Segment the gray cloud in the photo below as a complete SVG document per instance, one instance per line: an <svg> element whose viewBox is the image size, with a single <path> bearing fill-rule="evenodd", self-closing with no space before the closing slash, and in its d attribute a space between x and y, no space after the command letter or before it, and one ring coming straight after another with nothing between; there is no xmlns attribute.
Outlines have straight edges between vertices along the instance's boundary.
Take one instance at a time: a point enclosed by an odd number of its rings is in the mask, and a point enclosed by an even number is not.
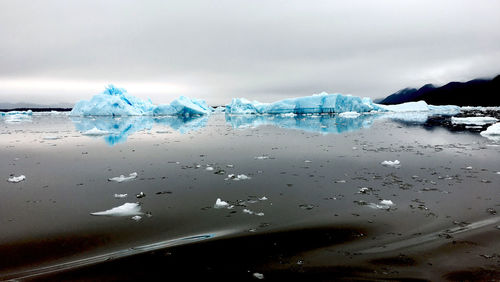
<svg viewBox="0 0 500 282"><path fill-rule="evenodd" d="M227 103L231 97L244 97L266 101L292 96L308 95L322 91L346 93L362 96L381 97L407 86L419 86L428 82L440 84L452 80L464 80L480 77L490 77L500 72L499 1L344 1L61 1L12 1L0 2L0 100L72 102L100 91L100 86L112 81L122 86L132 85L138 96L149 96L156 102L167 102L179 94L205 98L211 104ZM48 82L39 89L40 80ZM65 81L64 87L56 85Z"/></svg>

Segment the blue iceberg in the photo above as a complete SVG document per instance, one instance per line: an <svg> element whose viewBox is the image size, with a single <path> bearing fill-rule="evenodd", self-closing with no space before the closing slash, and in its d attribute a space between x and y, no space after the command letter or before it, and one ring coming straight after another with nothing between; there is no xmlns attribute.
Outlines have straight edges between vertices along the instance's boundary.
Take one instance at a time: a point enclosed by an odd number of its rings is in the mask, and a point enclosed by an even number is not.
<svg viewBox="0 0 500 282"><path fill-rule="evenodd" d="M124 88L118 88L113 85L109 85L103 93L95 95L89 100L81 100L77 102L70 113L70 116L141 116L182 115L186 116L193 115L204 115L212 112L212 108L208 106L204 100L196 99L192 99L182 96L176 99L170 104L165 104L155 105L149 100L143 100L134 96L129 94Z"/></svg>
<svg viewBox="0 0 500 282"><path fill-rule="evenodd" d="M310 96L286 99L270 103L261 103L257 101L252 101L242 98L233 98L232 102L226 106L226 113L235 114L284 114L288 113L301 114L316 114L331 113L354 112L387 111L379 105L372 102L371 98L362 98L350 95L334 94L321 93Z"/></svg>
<svg viewBox="0 0 500 282"><path fill-rule="evenodd" d="M232 102L226 106L226 113L233 114L324 114L354 112L360 113L375 112L429 112L433 114L438 114L453 115L460 112L460 107L452 105L438 106L428 105L425 101L411 102L389 106L373 103L370 98L362 98L349 95L320 93L310 96L286 99L270 103L263 103L256 101L250 101L244 98L233 98Z"/></svg>

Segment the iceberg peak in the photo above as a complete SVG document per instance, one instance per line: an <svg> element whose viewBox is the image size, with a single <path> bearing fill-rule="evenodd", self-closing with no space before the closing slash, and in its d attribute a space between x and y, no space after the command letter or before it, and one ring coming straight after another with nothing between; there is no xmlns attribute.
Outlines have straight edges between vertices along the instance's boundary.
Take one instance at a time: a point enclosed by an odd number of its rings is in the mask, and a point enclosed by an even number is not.
<svg viewBox="0 0 500 282"><path fill-rule="evenodd" d="M77 102L70 113L70 116L150 116L157 115L161 116L166 115L170 116L181 115L185 116L196 115L204 115L212 112L212 108L208 106L204 100L198 99L191 99L182 95L170 104L166 104L154 105L150 99L144 100L129 94L125 89L117 87L110 83L102 93L95 95L89 100L81 100Z"/></svg>

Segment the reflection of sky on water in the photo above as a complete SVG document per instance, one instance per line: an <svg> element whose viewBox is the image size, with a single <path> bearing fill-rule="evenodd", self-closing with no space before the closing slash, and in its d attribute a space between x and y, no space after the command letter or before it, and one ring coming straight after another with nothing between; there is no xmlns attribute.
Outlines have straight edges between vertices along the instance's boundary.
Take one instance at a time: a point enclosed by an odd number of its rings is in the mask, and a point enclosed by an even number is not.
<svg viewBox="0 0 500 282"><path fill-rule="evenodd" d="M109 132L103 136L106 143L112 146L116 144L126 142L128 136L136 132L144 130L151 130L155 124L156 125L167 126L176 131L182 134L197 130L205 127L208 119L209 118L205 116L188 117L182 116L154 117L146 116L131 116L127 117L70 117L77 130L81 132L85 132L95 128L99 130Z"/></svg>

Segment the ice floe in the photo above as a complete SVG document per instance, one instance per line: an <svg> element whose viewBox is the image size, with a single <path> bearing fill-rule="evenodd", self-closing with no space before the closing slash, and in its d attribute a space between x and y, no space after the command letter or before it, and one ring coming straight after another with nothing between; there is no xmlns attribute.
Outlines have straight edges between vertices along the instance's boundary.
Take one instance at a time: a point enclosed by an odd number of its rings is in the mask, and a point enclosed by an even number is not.
<svg viewBox="0 0 500 282"><path fill-rule="evenodd" d="M451 118L452 124L456 124L475 125L480 125L493 124L499 121L496 118L492 117L453 117Z"/></svg>
<svg viewBox="0 0 500 282"><path fill-rule="evenodd" d="M383 209L387 210L391 208L391 207L395 205L391 200L381 200L379 204L371 203L367 205L370 207L376 209Z"/></svg>
<svg viewBox="0 0 500 282"><path fill-rule="evenodd" d="M98 129L98 128L95 127L86 131L82 132L82 135L91 136L100 136L107 135L110 133L107 131Z"/></svg>
<svg viewBox="0 0 500 282"><path fill-rule="evenodd" d="M114 194L114 198L125 198L129 195L125 193L126 194Z"/></svg>
<svg viewBox="0 0 500 282"><path fill-rule="evenodd" d="M21 175L19 176L15 176L8 178L8 180L6 181L13 183L17 183L22 181L26 179L26 176L25 175Z"/></svg>
<svg viewBox="0 0 500 282"><path fill-rule="evenodd" d="M495 123L487 128L485 131L483 131L480 133L482 136L494 141L500 141L500 123Z"/></svg>
<svg viewBox="0 0 500 282"><path fill-rule="evenodd" d="M390 167L396 167L396 168L400 167L400 161L398 160L390 161L386 160L380 163L382 164L382 165Z"/></svg>
<svg viewBox="0 0 500 282"><path fill-rule="evenodd" d="M90 100L82 100L77 102L70 113L71 116L119 116L166 115L204 115L212 112L212 108L208 106L204 100L198 99L192 99L182 96L176 99L169 104L154 105L150 100L143 100L130 94L124 88L118 88L113 85L109 85L101 94L94 95Z"/></svg>
<svg viewBox="0 0 500 282"><path fill-rule="evenodd" d="M216 202L213 207L217 209L225 208L229 208L230 207L229 203L226 203L228 202L222 200L219 198L217 198Z"/></svg>
<svg viewBox="0 0 500 282"><path fill-rule="evenodd" d="M237 175L233 174L229 174L227 178L224 179L227 180L232 180L236 181L245 180L251 179L252 178L244 174L239 174Z"/></svg>
<svg viewBox="0 0 500 282"><path fill-rule="evenodd" d="M141 209L141 207L139 203L126 203L122 205L105 211L91 213L91 215L98 216L133 216L142 214Z"/></svg>
<svg viewBox="0 0 500 282"><path fill-rule="evenodd" d="M130 181L136 178L138 174L136 173L138 172L132 172L134 173L130 173L129 176L127 176L121 175L117 177L109 178L108 181L112 181L116 182L121 183L121 182Z"/></svg>

